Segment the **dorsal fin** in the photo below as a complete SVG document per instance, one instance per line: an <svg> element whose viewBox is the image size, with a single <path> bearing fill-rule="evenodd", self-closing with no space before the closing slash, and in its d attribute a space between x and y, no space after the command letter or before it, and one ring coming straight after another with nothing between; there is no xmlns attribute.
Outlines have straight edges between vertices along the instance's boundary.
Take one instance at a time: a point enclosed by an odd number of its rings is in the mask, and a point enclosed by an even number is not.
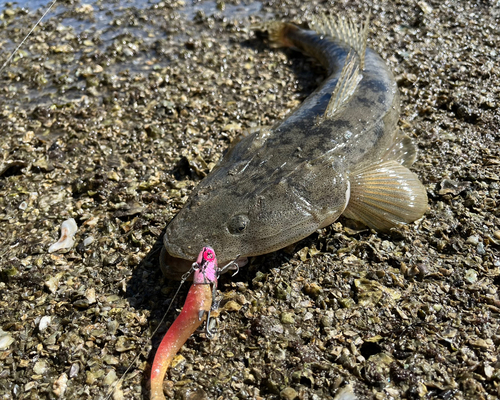
<svg viewBox="0 0 500 400"><path fill-rule="evenodd" d="M320 117L318 123L320 123L325 119L330 119L337 115L349 101L356 89L363 76L360 73L358 58L354 51L350 51L347 56L339 79L332 94L323 116Z"/></svg>
<svg viewBox="0 0 500 400"><path fill-rule="evenodd" d="M332 37L344 43L354 49L358 55L360 60L360 69L364 70L364 62L368 32L369 21L371 12L369 12L364 24L358 29L352 20L345 17L341 17L329 16L322 14L318 16L313 16L311 23L311 28L319 34Z"/></svg>

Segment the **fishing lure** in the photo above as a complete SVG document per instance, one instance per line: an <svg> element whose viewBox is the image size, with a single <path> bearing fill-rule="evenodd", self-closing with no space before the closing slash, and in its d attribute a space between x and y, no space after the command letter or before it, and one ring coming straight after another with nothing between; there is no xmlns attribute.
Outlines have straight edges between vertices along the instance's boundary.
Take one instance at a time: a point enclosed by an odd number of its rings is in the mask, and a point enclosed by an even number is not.
<svg viewBox="0 0 500 400"><path fill-rule="evenodd" d="M161 400L165 399L163 392L163 382L166 371L175 355L186 341L201 324L206 316L206 332L208 339L213 336L210 330L210 311L217 309L216 295L217 281L220 274L230 269L237 269L238 265L234 260L222 269L218 268L216 255L212 247L203 247L190 271L183 276L183 282L194 271L193 283L188 293L184 306L179 315L168 330L158 348L154 359L151 374L151 400Z"/></svg>

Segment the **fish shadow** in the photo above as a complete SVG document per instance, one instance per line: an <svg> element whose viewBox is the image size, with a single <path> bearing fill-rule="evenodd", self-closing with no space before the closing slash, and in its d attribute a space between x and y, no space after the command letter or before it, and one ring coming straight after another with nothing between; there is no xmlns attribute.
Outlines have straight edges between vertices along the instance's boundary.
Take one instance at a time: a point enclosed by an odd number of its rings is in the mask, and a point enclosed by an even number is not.
<svg viewBox="0 0 500 400"><path fill-rule="evenodd" d="M320 84L324 81L327 76L327 72L323 66L314 58L305 56L298 50L291 48L273 46L268 37L267 32L261 31L255 31L255 36L242 42L241 47L253 49L259 53L280 52L285 54L287 60L284 64L285 68L291 70L291 74L295 79L296 88L295 93L301 101L306 98L317 89Z"/></svg>

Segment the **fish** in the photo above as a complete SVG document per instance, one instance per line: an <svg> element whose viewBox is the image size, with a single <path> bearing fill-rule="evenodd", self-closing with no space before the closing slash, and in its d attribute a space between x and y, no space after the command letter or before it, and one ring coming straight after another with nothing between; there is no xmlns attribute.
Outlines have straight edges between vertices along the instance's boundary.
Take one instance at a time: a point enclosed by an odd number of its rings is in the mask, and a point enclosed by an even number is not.
<svg viewBox="0 0 500 400"><path fill-rule="evenodd" d="M196 258L196 249L211 244L223 263L238 258L242 264L248 257L266 254L286 247L335 222L341 215L361 222L371 229L383 231L420 219L428 208L426 190L415 173L409 169L416 157L416 147L409 137L401 133L397 126L400 113L400 96L394 76L382 58L367 45L370 14L358 28L351 19L341 16L320 15L312 19L309 30L287 22L274 22L269 28L269 36L272 42L280 46L293 48L319 61L327 71L327 77L317 89L283 120L270 127L260 127L246 134L227 152L219 163L195 189L184 206L166 227L160 263L165 275L173 277L189 268L189 261Z"/></svg>

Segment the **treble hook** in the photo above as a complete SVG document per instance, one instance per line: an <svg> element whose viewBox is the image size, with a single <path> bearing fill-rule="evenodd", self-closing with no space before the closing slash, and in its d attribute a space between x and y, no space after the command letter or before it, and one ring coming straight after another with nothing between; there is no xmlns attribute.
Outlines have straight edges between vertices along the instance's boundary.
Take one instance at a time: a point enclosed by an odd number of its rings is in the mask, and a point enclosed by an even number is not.
<svg viewBox="0 0 500 400"><path fill-rule="evenodd" d="M212 304L211 308L208 312L205 327L205 332L208 339L212 339L215 333L210 331L211 313L212 310L217 310L219 302L216 297L217 291L217 285L213 283L212 292ZM239 271L239 266L237 262L241 255L238 255L235 259L227 264L223 267L218 269L217 274L217 278L222 274L226 272L231 269L237 269L232 275L233 278Z"/></svg>
<svg viewBox="0 0 500 400"><path fill-rule="evenodd" d="M219 269L218 273L218 277L219 276L231 269L235 269L236 271L230 276L234 277L239 271L239 265L237 262L238 258L239 259L241 255L240 253L235 259L227 264L223 267Z"/></svg>

